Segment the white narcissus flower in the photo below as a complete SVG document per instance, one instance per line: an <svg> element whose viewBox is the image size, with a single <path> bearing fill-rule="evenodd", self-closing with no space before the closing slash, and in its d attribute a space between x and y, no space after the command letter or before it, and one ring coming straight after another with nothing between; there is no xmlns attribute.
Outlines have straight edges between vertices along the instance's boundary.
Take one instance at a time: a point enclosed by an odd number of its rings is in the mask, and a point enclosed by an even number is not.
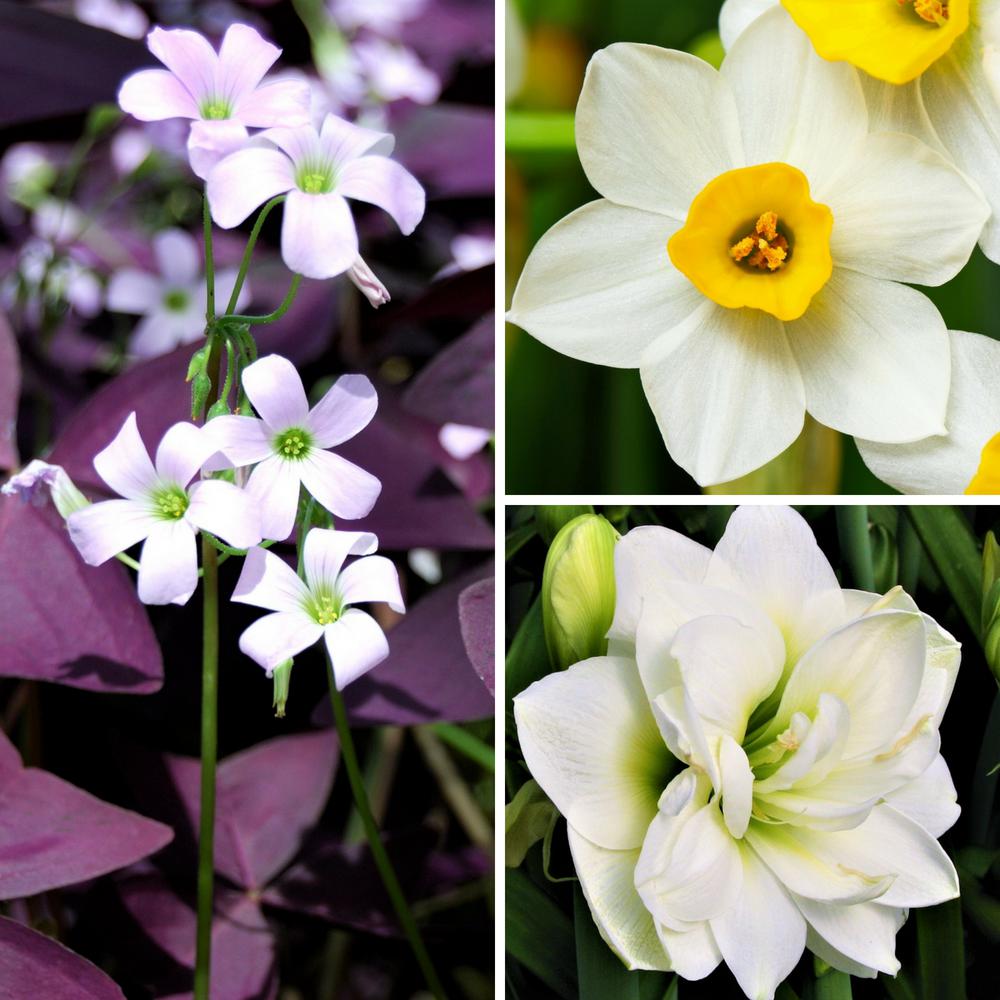
<svg viewBox="0 0 1000 1000"><path fill-rule="evenodd" d="M949 433L909 444L892 446L861 440L857 442L862 458L879 478L903 493L944 495L969 494L1000 495L1000 358L1000 342L979 334L951 330L952 358L952 381L946 421Z"/></svg>
<svg viewBox="0 0 1000 1000"><path fill-rule="evenodd" d="M152 244L158 275L131 267L120 269L111 276L106 293L106 307L113 312L142 315L130 338L129 352L137 358L148 358L163 354L182 344L191 343L204 336L206 297L199 243L187 232L180 229L168 229L154 235ZM237 269L220 269L215 276L215 296L222 305L228 302L237 278ZM237 302L237 311L249 301L249 287L244 284Z"/></svg>
<svg viewBox="0 0 1000 1000"><path fill-rule="evenodd" d="M240 649L269 672L323 638L332 663L338 691L385 659L390 648L377 621L352 605L371 602L386 602L395 612L404 613L397 571L389 558L369 555L378 547L374 534L312 528L306 537L302 553L304 581L279 556L258 547L248 553L232 600L273 611L250 626L240 637ZM351 555L364 556L345 568L344 561Z"/></svg>
<svg viewBox="0 0 1000 1000"><path fill-rule="evenodd" d="M580 157L589 180L605 198L584 206L556 225L533 250L514 294L510 318L544 343L581 361L641 370L644 389L672 457L702 485L729 481L758 468L790 445L800 433L806 411L831 428L866 439L900 444L943 432L951 365L945 324L928 298L902 282L940 286L967 262L990 210L979 193L944 157L912 136L872 131L857 70L824 61L782 11L760 16L735 43L719 72L691 55L645 45L616 44L598 53L590 63L577 111L576 131Z"/></svg>
<svg viewBox="0 0 1000 1000"><path fill-rule="evenodd" d="M979 245L989 258L1000 263L1000 132L995 125L1000 118L1000 0L853 0L847 3L824 0L726 0L719 18L723 44L730 47L743 30L767 10L781 5L808 35L816 51L826 59L847 61L863 71L862 79L871 112L881 128L926 137L941 147L963 172L979 184L994 213L982 232Z"/></svg>
<svg viewBox="0 0 1000 1000"><path fill-rule="evenodd" d="M199 529L212 533L236 548L247 548L261 542L259 513L251 496L231 483L213 479L190 482L217 450L202 428L184 422L173 425L162 438L153 463L139 434L135 412L131 413L112 443L94 457L93 465L103 480L122 498L96 503L69 515L67 522L70 536L86 563L99 565L143 540L137 584L139 599L148 604L186 603L197 588L198 570L196 536Z"/></svg>
<svg viewBox="0 0 1000 1000"><path fill-rule="evenodd" d="M370 380L360 375L343 375L311 410L298 372L288 359L271 354L245 368L242 378L244 390L260 418L238 415L222 415L206 423L205 432L222 454L238 469L253 465L246 488L260 506L262 535L273 540L285 540L294 528L301 485L332 515L354 521L369 514L382 489L378 478L329 450L355 436L369 424L377 410L377 394Z"/></svg>
<svg viewBox="0 0 1000 1000"><path fill-rule="evenodd" d="M896 973L895 936L909 909L957 897L957 872L937 841L960 813L937 731L957 677L961 646L897 587L884 596L842 589L804 519L789 508L743 508L735 512L715 552L663 527L639 527L621 539L615 550L616 605L608 653L547 676L515 698L514 708L521 748L530 772L567 820L569 841L584 895L604 939L630 969L673 969L687 979L701 979L724 960L749 998L769 1000L807 948L837 969L862 977Z"/></svg>

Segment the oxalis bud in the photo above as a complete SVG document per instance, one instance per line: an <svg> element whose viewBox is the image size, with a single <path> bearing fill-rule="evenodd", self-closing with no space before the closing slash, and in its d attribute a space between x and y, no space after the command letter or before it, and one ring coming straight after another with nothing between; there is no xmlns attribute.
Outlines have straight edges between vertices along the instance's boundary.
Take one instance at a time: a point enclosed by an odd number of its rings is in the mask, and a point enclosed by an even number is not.
<svg viewBox="0 0 1000 1000"><path fill-rule="evenodd" d="M547 648L553 665L561 668L607 651L606 635L611 624L615 608L614 546L620 536L607 520L595 514L582 514L561 527L550 547L543 572L542 597L543 622Z"/></svg>
<svg viewBox="0 0 1000 1000"><path fill-rule="evenodd" d="M984 652L989 666L995 678L1000 684L1000 548L992 531L986 534L984 546L982 568L982 631Z"/></svg>
<svg viewBox="0 0 1000 1000"><path fill-rule="evenodd" d="M276 718L284 718L286 705L289 694L291 672L293 665L293 660L289 659L275 667L271 675L273 680L274 690L273 705Z"/></svg>
<svg viewBox="0 0 1000 1000"><path fill-rule="evenodd" d="M203 370L195 374L192 379L192 420L198 420L205 406L208 396L211 391L212 386L210 377Z"/></svg>
<svg viewBox="0 0 1000 1000"><path fill-rule="evenodd" d="M209 408L206 417L206 421L214 418L220 416L228 415L230 412L228 404L225 400L219 399Z"/></svg>

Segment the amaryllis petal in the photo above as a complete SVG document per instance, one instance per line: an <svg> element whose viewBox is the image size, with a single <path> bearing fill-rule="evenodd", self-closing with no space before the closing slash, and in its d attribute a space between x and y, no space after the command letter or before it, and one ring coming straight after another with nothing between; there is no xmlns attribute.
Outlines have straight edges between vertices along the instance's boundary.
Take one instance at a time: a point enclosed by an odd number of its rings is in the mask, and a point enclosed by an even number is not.
<svg viewBox="0 0 1000 1000"><path fill-rule="evenodd" d="M378 398L375 388L367 377L362 375L344 375L338 379L309 413L304 426L313 434L316 446L324 449L333 447L355 436L369 424L377 410Z"/></svg>
<svg viewBox="0 0 1000 1000"><path fill-rule="evenodd" d="M381 491L381 484L379 480L363 469L340 456L330 452L314 449L301 464L301 481L313 497L334 515L349 520L363 518L372 510Z"/></svg>
<svg viewBox="0 0 1000 1000"><path fill-rule="evenodd" d="M296 184L289 159L276 150L261 148L247 148L228 155L212 169L207 179L206 192L213 219L222 228L232 228L240 224L259 206L269 199L292 189Z"/></svg>
<svg viewBox="0 0 1000 1000"><path fill-rule="evenodd" d="M808 947L837 968L844 968L837 960L841 955L873 972L868 974L874 979L874 969L894 977L901 967L895 956L895 937L905 918L905 913L900 909L873 903L863 903L844 907L793 896L797 906L809 923L811 933L807 941ZM836 954L827 959L824 944ZM851 974L860 975L858 970L850 969ZM818 934L819 942L814 939Z"/></svg>
<svg viewBox="0 0 1000 1000"><path fill-rule="evenodd" d="M255 29L246 24L234 23L227 28L219 50L217 83L220 96L235 104L243 97L254 90L282 52L278 47L265 40Z"/></svg>
<svg viewBox="0 0 1000 1000"><path fill-rule="evenodd" d="M204 37L196 32L184 29L164 29L156 26L147 37L147 44L150 50L181 82L197 103L216 97L215 92L218 56Z"/></svg>
<svg viewBox="0 0 1000 1000"><path fill-rule="evenodd" d="M199 528L220 538L235 548L246 549L259 543L262 538L258 505L248 492L229 482L209 479L194 484L190 491L190 503L185 516L187 520Z"/></svg>
<svg viewBox="0 0 1000 1000"><path fill-rule="evenodd" d="M242 633L239 642L239 649L269 672L287 659L292 658L305 649L315 644L323 636L323 627L319 625L303 611L285 611L267 615L257 620Z"/></svg>
<svg viewBox="0 0 1000 1000"><path fill-rule="evenodd" d="M262 533L265 538L281 541L289 537L294 527L300 492L300 481L296 466L273 454L257 465L250 476L246 488L260 507Z"/></svg>
<svg viewBox="0 0 1000 1000"><path fill-rule="evenodd" d="M264 422L252 417L236 415L224 415L211 419L205 426L205 434L211 438L217 448L238 468L254 464L263 460L272 453L270 437L266 432Z"/></svg>
<svg viewBox="0 0 1000 1000"><path fill-rule="evenodd" d="M289 565L277 555L264 549L255 547L249 551L244 561L240 576L231 598L235 602L248 604L274 611L295 612L302 609L309 596L306 585Z"/></svg>
<svg viewBox="0 0 1000 1000"><path fill-rule="evenodd" d="M338 581L338 590L346 603L353 604L372 602L386 602L396 612L403 613L405 608L400 591L398 571L392 561L383 556L369 556L354 562L343 570Z"/></svg>
<svg viewBox="0 0 1000 1000"><path fill-rule="evenodd" d="M349 684L384 660L389 654L389 645L382 630L370 615L351 607L335 622L325 627L324 636L331 661L337 690L342 690Z"/></svg>
<svg viewBox="0 0 1000 1000"><path fill-rule="evenodd" d="M94 467L103 480L120 496L133 500L144 500L157 481L157 474L138 430L136 414L133 410L113 441L93 458Z"/></svg>
<svg viewBox="0 0 1000 1000"><path fill-rule="evenodd" d="M194 173L203 180L207 180L212 170L226 157L239 151L247 144L248 134L245 124L241 121L233 119L194 121L189 132L187 146L189 162Z"/></svg>
<svg viewBox="0 0 1000 1000"><path fill-rule="evenodd" d="M196 590L198 581L197 548L194 529L185 521L161 521L150 530L142 549L138 579L138 594L143 603L160 605L172 603L185 604Z"/></svg>
<svg viewBox="0 0 1000 1000"><path fill-rule="evenodd" d="M110 311L134 314L143 314L160 303L163 295L162 283L156 276L143 271L127 268L115 272L110 279L106 292L106 306Z"/></svg>
<svg viewBox="0 0 1000 1000"><path fill-rule="evenodd" d="M175 483L184 488L216 450L214 443L204 432L202 428L186 422L180 422L170 427L161 440L156 453L155 465L158 476L166 483Z"/></svg>
<svg viewBox="0 0 1000 1000"><path fill-rule="evenodd" d="M255 410L273 432L279 432L291 427L306 427L309 410L308 402L301 378L295 366L287 359L278 355L268 355L248 366L243 373L243 386Z"/></svg>
<svg viewBox="0 0 1000 1000"><path fill-rule="evenodd" d="M317 279L331 278L347 271L358 255L358 244L356 228L347 203L339 193L307 194L297 189L289 193L284 208L281 243L282 259L291 270L304 276Z"/></svg>
<svg viewBox="0 0 1000 1000"><path fill-rule="evenodd" d="M235 114L249 127L267 128L278 122L300 126L309 124L311 94L308 85L303 82L282 80L264 85L238 99L235 106Z"/></svg>
<svg viewBox="0 0 1000 1000"><path fill-rule="evenodd" d="M377 131L360 126L330 114L325 118L320 131L321 148L339 166L347 163L365 154L387 156L392 152L395 140L391 134Z"/></svg>
<svg viewBox="0 0 1000 1000"><path fill-rule="evenodd" d="M307 583L312 589L332 588L340 575L344 562L350 555L367 556L377 548L377 538L371 533L337 530L311 529L306 537L302 558Z"/></svg>
<svg viewBox="0 0 1000 1000"><path fill-rule="evenodd" d="M165 70L152 69L137 72L124 79L118 94L118 102L123 111L141 121L158 121L171 118L197 119L201 115L196 101L176 76Z"/></svg>
<svg viewBox="0 0 1000 1000"><path fill-rule="evenodd" d="M957 803L957 794L948 766L939 754L923 774L887 795L885 801L897 811L917 823L933 837L940 837L956 823L961 811Z"/></svg>
<svg viewBox="0 0 1000 1000"><path fill-rule="evenodd" d="M422 186L406 169L396 162L383 156L365 156L347 163L338 174L337 191L344 197L364 201L378 206L391 215L404 235L412 233L423 216L425 208L425 195Z"/></svg>
<svg viewBox="0 0 1000 1000"><path fill-rule="evenodd" d="M110 500L94 504L72 514L67 522L70 537L86 563L93 566L99 565L143 540L155 526L161 523L146 506L131 500Z"/></svg>

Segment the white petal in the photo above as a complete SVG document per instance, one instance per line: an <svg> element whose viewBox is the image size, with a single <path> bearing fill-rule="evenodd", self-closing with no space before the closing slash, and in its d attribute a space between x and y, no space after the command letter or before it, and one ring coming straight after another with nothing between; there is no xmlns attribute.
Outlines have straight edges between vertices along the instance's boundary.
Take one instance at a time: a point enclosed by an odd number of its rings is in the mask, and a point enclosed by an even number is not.
<svg viewBox="0 0 1000 1000"><path fill-rule="evenodd" d="M950 392L945 420L949 432L909 444L889 445L858 439L858 446L864 461L880 479L904 493L953 495L965 492L978 470L984 447L1000 429L1000 395L995 391L1000 379L1000 343L980 334L949 331L952 363Z"/></svg>
<svg viewBox="0 0 1000 1000"><path fill-rule="evenodd" d="M697 924L693 924L689 930L676 931L661 924L656 927L661 943L667 952L671 967L683 979L694 981L703 979L716 969L723 959L713 936L708 921Z"/></svg>
<svg viewBox="0 0 1000 1000"><path fill-rule="evenodd" d="M342 571L338 583L338 591L346 603L351 605L376 601L387 602L391 608L399 613L403 613L405 609L400 591L398 572L394 564L388 559L382 556L370 556L357 560Z"/></svg>
<svg viewBox="0 0 1000 1000"><path fill-rule="evenodd" d="M190 322L185 315L166 310L161 310L146 315L138 322L133 331L128 346L129 354L137 358L147 358L156 357L169 352L182 343L189 343L199 338L204 330L204 316L199 313Z"/></svg>
<svg viewBox="0 0 1000 1000"><path fill-rule="evenodd" d="M248 133L244 123L231 119L192 122L187 143L188 158L192 171L203 180L207 180L214 168L228 156L242 150L248 144Z"/></svg>
<svg viewBox="0 0 1000 1000"><path fill-rule="evenodd" d="M274 612L256 621L243 632L239 641L239 649L269 672L283 662L318 642L323 634L323 628L310 618L305 611Z"/></svg>
<svg viewBox="0 0 1000 1000"><path fill-rule="evenodd" d="M196 284L201 276L202 270L202 259L199 245L187 231L175 227L158 233L153 237L152 244L157 266L165 281L172 287L181 288Z"/></svg>
<svg viewBox="0 0 1000 1000"><path fill-rule="evenodd" d="M846 63L830 63L818 57L807 35L798 28L784 10L776 7L755 20L736 40L723 63L720 75L730 84L737 106L747 164L782 162L799 168L807 177L813 199L824 203L826 182L857 157L859 145L868 132L868 115L857 71ZM777 84L761 87L761 54L766 53L766 78Z"/></svg>
<svg viewBox="0 0 1000 1000"><path fill-rule="evenodd" d="M745 751L728 733L721 737L719 752L720 772L723 815L727 829L733 837L738 839L744 836L748 828L753 802L754 775L751 769Z"/></svg>
<svg viewBox="0 0 1000 1000"><path fill-rule="evenodd" d="M190 504L185 516L192 524L220 538L229 545L239 549L246 549L258 544L262 538L259 509L256 500L244 490L231 483L221 480L203 480L193 485L190 491Z"/></svg>
<svg viewBox="0 0 1000 1000"><path fill-rule="evenodd" d="M294 527L298 506L300 483L298 463L288 462L273 454L254 468L247 483L246 489L257 502L260 510L262 534L264 538L282 541L290 536Z"/></svg>
<svg viewBox="0 0 1000 1000"><path fill-rule="evenodd" d="M377 548L377 537L371 533L313 528L309 532L304 543L302 558L306 581L311 589L334 589L345 561L350 555L367 556Z"/></svg>
<svg viewBox="0 0 1000 1000"><path fill-rule="evenodd" d="M579 360L621 368L638 367L643 354L653 342L689 316L705 300L701 293L672 265L665 246L680 224L665 217L599 200L580 207L549 230L533 249L516 286L508 318L551 348Z"/></svg>
<svg viewBox="0 0 1000 1000"><path fill-rule="evenodd" d="M639 855L639 849L613 851L594 845L569 825L567 832L575 870L580 880L580 886L602 938L629 969L666 970L671 968L670 960L659 939L652 917L644 905L634 885L634 871Z"/></svg>
<svg viewBox="0 0 1000 1000"><path fill-rule="evenodd" d="M817 935L836 952L867 968L880 971L894 977L901 968L895 956L895 936L905 917L901 910L871 903L861 903L849 906L828 904L795 896L795 901L813 931ZM814 940L810 939L809 946L823 958L822 951L817 951Z"/></svg>
<svg viewBox="0 0 1000 1000"><path fill-rule="evenodd" d="M671 457L702 486L733 480L761 466L787 448L798 437L804 421L806 396L801 377L782 324L765 312L749 309L729 310L708 302L645 352L641 365L642 383Z"/></svg>
<svg viewBox="0 0 1000 1000"><path fill-rule="evenodd" d="M320 134L322 151L338 165L344 164L367 153L375 155L388 156L393 150L395 139L391 134L363 127L332 114L327 114L322 124Z"/></svg>
<svg viewBox="0 0 1000 1000"><path fill-rule="evenodd" d="M106 307L111 311L135 314L146 314L161 304L163 289L161 283L155 276L143 271L127 268L113 273L106 291Z"/></svg>
<svg viewBox="0 0 1000 1000"><path fill-rule="evenodd" d="M589 63L576 114L576 139L581 162L590 181L600 194L619 204L648 210L683 221L694 198L712 178L743 163L736 108L731 93L717 72L704 61L688 54L648 45L616 43L598 52Z"/></svg>
<svg viewBox="0 0 1000 1000"><path fill-rule="evenodd" d="M111 500L86 506L70 515L67 522L70 537L86 563L93 565L100 565L115 555L126 550L145 538L153 527L162 522L150 513L147 505L130 500Z"/></svg>
<svg viewBox="0 0 1000 1000"><path fill-rule="evenodd" d="M279 355L267 355L250 365L243 373L243 386L253 406L273 432L280 432L291 427L305 428L309 411L308 402L300 375L292 362Z"/></svg>
<svg viewBox="0 0 1000 1000"><path fill-rule="evenodd" d="M281 80L261 86L236 102L235 114L246 126L265 128L283 123L292 127L309 125L311 95L310 88L304 81L292 80Z"/></svg>
<svg viewBox="0 0 1000 1000"><path fill-rule="evenodd" d="M725 0L721 9L719 17L719 31L722 43L727 50L731 48L739 36L753 21L767 10L780 3L780 0Z"/></svg>
<svg viewBox="0 0 1000 1000"><path fill-rule="evenodd" d="M514 711L520 743L528 769L570 824L594 844L611 849L638 848L654 815L670 759L653 718L634 664L622 658L598 657L574 665L565 671L548 675L514 698Z"/></svg>
<svg viewBox="0 0 1000 1000"><path fill-rule="evenodd" d="M924 773L886 796L886 802L897 811L917 823L933 837L938 838L954 825L962 811L957 803L957 793L944 757L938 755Z"/></svg>
<svg viewBox="0 0 1000 1000"><path fill-rule="evenodd" d="M187 422L179 422L168 429L157 448L155 463L157 475L164 482L185 487L216 450L215 444L202 428Z"/></svg>
<svg viewBox="0 0 1000 1000"><path fill-rule="evenodd" d="M204 432L218 450L223 452L236 468L243 467L262 461L274 452L264 422L252 417L236 415L223 415L206 422Z"/></svg>
<svg viewBox="0 0 1000 1000"><path fill-rule="evenodd" d="M702 583L712 555L711 550L680 533L661 526L640 526L627 533L616 544L614 552L616 599L614 617L609 636L619 640L634 642L643 604L647 600L655 599L661 582L672 580L683 583Z"/></svg>
<svg viewBox="0 0 1000 1000"><path fill-rule="evenodd" d="M411 234L424 215L425 205L425 193L418 181L401 164L382 156L364 156L347 163L338 174L336 191L343 197L363 201L380 207L392 217L404 235Z"/></svg>
<svg viewBox="0 0 1000 1000"><path fill-rule="evenodd" d="M243 97L254 90L282 52L278 47L265 40L255 29L246 24L234 23L227 28L219 50L217 82L220 90L220 95L235 104Z"/></svg>
<svg viewBox="0 0 1000 1000"><path fill-rule="evenodd" d="M806 405L810 413L825 425L855 436L894 443L911 441L943 432L950 377L950 354L943 320L929 298L914 289L835 267L832 277L802 318L786 325L785 329L805 386Z"/></svg>
<svg viewBox="0 0 1000 1000"><path fill-rule="evenodd" d="M826 557L818 546L812 530L802 516L791 508L780 506L759 507L746 505L737 509L730 518L722 538L716 547L706 577L707 584L723 587L729 585L741 589L761 607L781 631L786 647L786 660L791 666L808 647L844 620L844 603L839 583Z"/></svg>
<svg viewBox="0 0 1000 1000"><path fill-rule="evenodd" d="M337 689L342 691L346 686L382 662L389 654L388 642L378 623L369 615L351 607L337 621L325 627L324 635L332 666Z"/></svg>
<svg viewBox="0 0 1000 1000"><path fill-rule="evenodd" d="M200 115L197 103L178 78L166 70L152 69L133 73L124 80L118 92L118 102L123 111L141 121L157 121L174 118L197 119Z"/></svg>
<svg viewBox="0 0 1000 1000"><path fill-rule="evenodd" d="M151 528L142 549L138 579L138 596L143 603L158 605L173 603L184 605L196 589L198 582L197 572L198 568L196 536L191 526L184 520L168 522L162 520Z"/></svg>
<svg viewBox="0 0 1000 1000"><path fill-rule="evenodd" d="M869 128L871 133L886 132L904 133L913 136L942 153L947 153L936 134L921 100L919 79L903 85L890 84L862 72L859 76L864 92L869 115Z"/></svg>
<svg viewBox="0 0 1000 1000"><path fill-rule="evenodd" d="M306 277L321 279L334 277L348 270L358 255L358 242L356 229L347 201L339 194L309 194L293 189L285 202L281 241L282 258L289 269Z"/></svg>
<svg viewBox="0 0 1000 1000"><path fill-rule="evenodd" d="M340 377L308 414L305 425L314 437L315 444L322 449L330 448L352 438L367 426L375 415L378 403L377 393L371 381L363 375L345 375Z"/></svg>
<svg viewBox="0 0 1000 1000"><path fill-rule="evenodd" d="M306 585L284 559L263 548L255 547L250 549L243 563L239 579L231 597L233 601L280 612L297 612L302 610L310 595Z"/></svg>
<svg viewBox="0 0 1000 1000"><path fill-rule="evenodd" d="M777 987L789 974L798 962L805 947L806 924L794 903L767 868L747 845L740 844L739 849L743 866L741 890L735 903L725 913L711 921L712 931L724 959L746 995L755 1000L772 1000Z"/></svg>
<svg viewBox="0 0 1000 1000"><path fill-rule="evenodd" d="M128 499L145 501L157 482L157 475L138 430L136 414L132 412L113 441L94 457L94 467L103 480L120 495Z"/></svg>
<svg viewBox="0 0 1000 1000"><path fill-rule="evenodd" d="M879 278L931 286L940 285L954 277L968 261L991 210L982 197L945 157L911 136L892 133L870 135L862 145L863 169L847 169L829 188L827 200L835 219L830 248L836 265Z"/></svg>
<svg viewBox="0 0 1000 1000"><path fill-rule="evenodd" d="M340 456L324 450L313 448L301 463L301 481L310 494L327 510L337 517L354 520L364 517L371 511L381 491L381 482L369 473Z"/></svg>
<svg viewBox="0 0 1000 1000"><path fill-rule="evenodd" d="M155 26L147 36L147 47L182 83L195 100L199 102L213 96L218 57L205 37L194 31L183 29L166 30Z"/></svg>
<svg viewBox="0 0 1000 1000"><path fill-rule="evenodd" d="M226 157L213 168L207 180L206 191L213 219L222 228L232 228L240 224L259 206L274 196L291 190L295 183L291 163L284 154L269 148L248 148L237 151Z"/></svg>
<svg viewBox="0 0 1000 1000"><path fill-rule="evenodd" d="M722 785L715 751L716 734L711 732L711 742L708 728L699 715L690 696L682 685L678 684L655 697L652 703L655 720L665 742L674 756L706 775L717 791Z"/></svg>

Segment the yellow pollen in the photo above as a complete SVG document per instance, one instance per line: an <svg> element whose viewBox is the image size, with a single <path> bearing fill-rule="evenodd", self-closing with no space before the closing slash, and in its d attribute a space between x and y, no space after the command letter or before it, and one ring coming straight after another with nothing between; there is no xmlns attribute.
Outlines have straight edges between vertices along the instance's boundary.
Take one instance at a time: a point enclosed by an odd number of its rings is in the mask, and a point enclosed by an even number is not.
<svg viewBox="0 0 1000 1000"><path fill-rule="evenodd" d="M323 598L319 603L317 607L316 614L317 623L322 625L331 624L337 621L340 616L334 605L332 598Z"/></svg>
<svg viewBox="0 0 1000 1000"><path fill-rule="evenodd" d="M789 246L787 239L777 231L778 217L774 211L768 211L760 215L755 225L753 233L741 239L730 248L730 255L736 263L744 263L748 266L760 270L767 270L773 272L782 267L787 258Z"/></svg>
<svg viewBox="0 0 1000 1000"><path fill-rule="evenodd" d="M940 27L945 25L948 19L948 13L947 0L898 0L899 6L904 6L908 3L912 2L913 9L918 16L927 22L935 24Z"/></svg>
<svg viewBox="0 0 1000 1000"><path fill-rule="evenodd" d="M799 745L791 727L777 737L776 742L788 751L797 750Z"/></svg>

